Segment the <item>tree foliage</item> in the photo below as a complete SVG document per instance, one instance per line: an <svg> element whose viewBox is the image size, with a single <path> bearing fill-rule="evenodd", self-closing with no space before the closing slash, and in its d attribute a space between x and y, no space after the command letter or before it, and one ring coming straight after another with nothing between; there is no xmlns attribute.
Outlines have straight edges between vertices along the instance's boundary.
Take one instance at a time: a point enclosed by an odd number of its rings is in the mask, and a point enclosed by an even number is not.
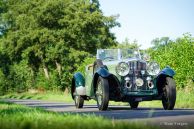
<svg viewBox="0 0 194 129"><path fill-rule="evenodd" d="M152 47L152 49L156 49L155 50L161 47L167 46L166 45L170 42L171 42L170 38L168 37L164 37L160 38L156 38L151 41Z"/></svg>
<svg viewBox="0 0 194 129"><path fill-rule="evenodd" d="M118 43L114 46L111 48L115 48L126 49L140 49L140 46L137 41L138 40L134 40L133 42L130 42L128 38L124 38L126 39L122 42L120 43Z"/></svg>
<svg viewBox="0 0 194 129"><path fill-rule="evenodd" d="M174 69L176 73L175 77L177 84L179 87L183 87L187 86L187 83L192 82L194 82L194 55L193 57L194 51L194 40L191 34L187 33L182 36L184 37L179 38L175 41L170 41L168 37L168 43L164 45L162 40L159 40L162 42L157 42L157 45L154 46L154 50L153 48L149 50L153 60L158 61L162 68L163 68L167 65L168 65Z"/></svg>
<svg viewBox="0 0 194 129"><path fill-rule="evenodd" d="M0 32L2 36L0 42L0 47L1 55L7 55L7 60L6 65L1 66L1 70L8 69L6 74L19 81L18 75L16 78L16 74L25 74L20 67L23 67L22 62L25 62L25 68L31 70L31 75L32 82L42 79L35 79L43 72L47 77L51 77L55 70L59 75L57 85L59 84L59 87L65 87L70 85L70 77L74 71L78 68L79 64L90 54L94 54L97 48L106 48L116 44L115 38L114 34L110 32L110 28L120 25L113 16L108 17L104 16L102 12L99 8L99 4L98 0L24 0L2 0L0 3ZM13 71L12 67L16 68L17 72Z"/></svg>

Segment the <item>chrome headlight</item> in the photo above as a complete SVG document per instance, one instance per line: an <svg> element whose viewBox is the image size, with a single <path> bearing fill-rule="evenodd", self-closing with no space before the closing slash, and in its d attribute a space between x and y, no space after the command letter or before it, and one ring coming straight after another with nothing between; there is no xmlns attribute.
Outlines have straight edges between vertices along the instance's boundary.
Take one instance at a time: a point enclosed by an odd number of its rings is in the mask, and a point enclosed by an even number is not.
<svg viewBox="0 0 194 129"><path fill-rule="evenodd" d="M121 76L126 76L129 72L130 71L129 66L128 64L124 62L120 62L116 67L116 73Z"/></svg>
<svg viewBox="0 0 194 129"><path fill-rule="evenodd" d="M158 63L154 62L149 62L151 63L148 63L147 67L147 71L149 75L157 75L160 71L160 67Z"/></svg>

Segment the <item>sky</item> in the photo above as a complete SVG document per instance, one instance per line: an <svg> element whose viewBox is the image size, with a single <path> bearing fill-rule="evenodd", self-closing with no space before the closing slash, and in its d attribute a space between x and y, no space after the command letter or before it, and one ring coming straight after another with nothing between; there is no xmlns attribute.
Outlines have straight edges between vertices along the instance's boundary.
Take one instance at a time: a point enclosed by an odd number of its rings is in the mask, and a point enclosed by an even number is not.
<svg viewBox="0 0 194 129"><path fill-rule="evenodd" d="M119 13L119 17L117 20L121 25L121 27L116 27L111 30L116 36L118 42L121 42L128 38L130 42L137 40L143 50L151 46L151 41L156 38L166 37L170 37L170 39L174 40L179 37L180 37L185 33L190 32L194 37L194 0L99 0L100 4L100 7L103 12L105 16L118 15Z"/></svg>

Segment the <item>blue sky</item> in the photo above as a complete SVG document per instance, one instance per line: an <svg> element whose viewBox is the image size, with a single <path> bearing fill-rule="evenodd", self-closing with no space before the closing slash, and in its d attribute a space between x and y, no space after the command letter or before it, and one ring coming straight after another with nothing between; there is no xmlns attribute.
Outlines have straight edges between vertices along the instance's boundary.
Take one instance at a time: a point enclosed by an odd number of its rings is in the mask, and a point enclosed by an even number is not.
<svg viewBox="0 0 194 129"><path fill-rule="evenodd" d="M122 42L127 37L131 42L136 39L143 49L147 48L151 46L150 41L155 38L167 36L174 40L178 37L181 37L183 33L190 32L194 36L194 0L99 0L101 7L100 7L103 12L105 16L115 15L119 14L120 15L117 21L121 23L121 27L116 27L111 30L117 36L117 41Z"/></svg>

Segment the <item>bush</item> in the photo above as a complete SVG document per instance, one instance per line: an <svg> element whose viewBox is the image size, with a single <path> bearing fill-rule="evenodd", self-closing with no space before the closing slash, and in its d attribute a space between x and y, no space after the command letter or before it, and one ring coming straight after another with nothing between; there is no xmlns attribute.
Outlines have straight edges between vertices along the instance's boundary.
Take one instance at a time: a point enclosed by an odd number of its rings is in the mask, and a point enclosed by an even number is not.
<svg viewBox="0 0 194 129"><path fill-rule="evenodd" d="M38 71L37 74L35 81L35 85L34 88L38 89L40 91L50 90L52 91L56 90L56 91L60 89L61 88L59 88L61 84L60 83L60 78L56 70L49 71L49 78L46 78L43 72L43 69L39 69L39 73Z"/></svg>
<svg viewBox="0 0 194 129"><path fill-rule="evenodd" d="M193 57L194 51L194 42L190 34L184 34L182 38L179 38L175 41L170 41L167 45L163 46L161 46L155 50L151 50L150 53L151 56L153 60L157 61L163 69L166 65L168 65L174 69L176 73L175 77L174 77L177 83L177 86L180 87L184 87L186 86L188 82L192 81L193 83L194 79L194 55Z"/></svg>
<svg viewBox="0 0 194 129"><path fill-rule="evenodd" d="M21 92L29 90L27 89L33 86L33 83L34 77L32 69L28 66L26 61L21 61L23 62L13 64L10 68L9 81L13 82L12 83L12 90L16 91L17 92Z"/></svg>
<svg viewBox="0 0 194 129"><path fill-rule="evenodd" d="M7 91L8 90L8 86L7 83L8 85L7 80L4 74L0 68L0 95L4 95Z"/></svg>

